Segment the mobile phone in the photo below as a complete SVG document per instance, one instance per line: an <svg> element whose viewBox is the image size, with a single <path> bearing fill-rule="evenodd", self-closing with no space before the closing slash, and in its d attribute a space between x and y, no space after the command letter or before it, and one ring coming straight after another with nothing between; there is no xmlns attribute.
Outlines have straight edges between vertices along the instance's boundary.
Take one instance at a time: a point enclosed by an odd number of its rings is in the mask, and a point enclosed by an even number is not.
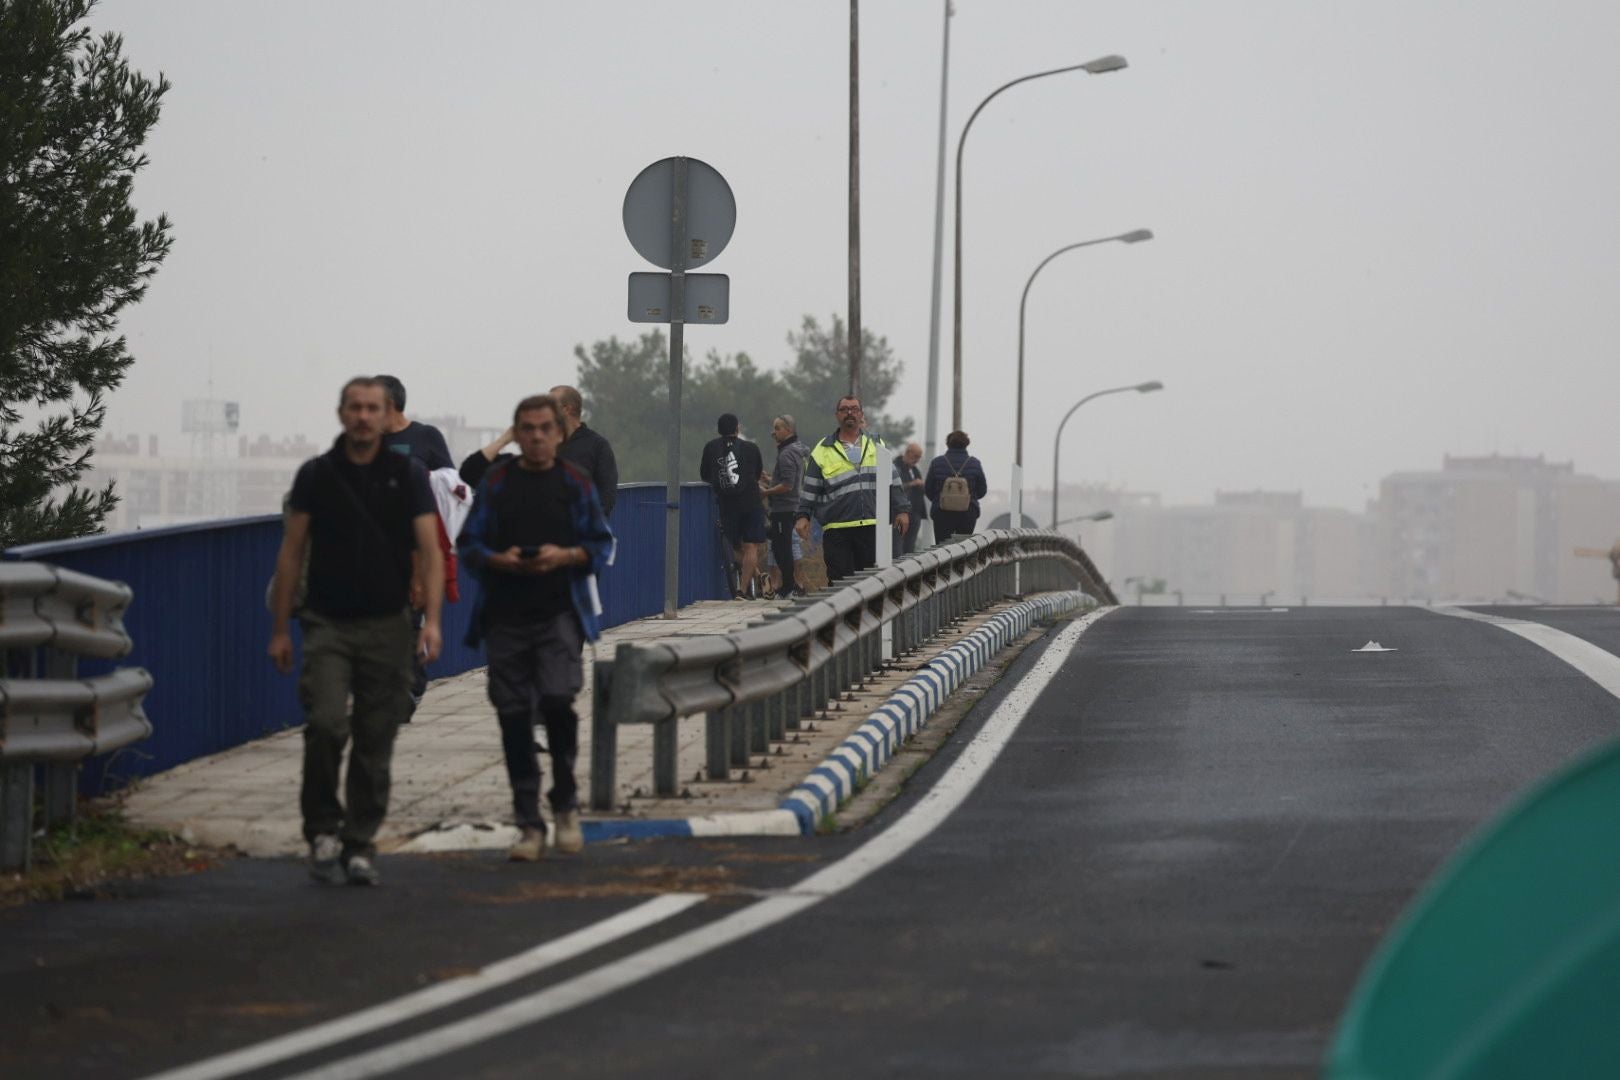
<svg viewBox="0 0 1620 1080"><path fill-rule="evenodd" d="M539 548L536 544L535 546L524 546L520 547L520 556L523 558L533 558L539 555Z"/></svg>

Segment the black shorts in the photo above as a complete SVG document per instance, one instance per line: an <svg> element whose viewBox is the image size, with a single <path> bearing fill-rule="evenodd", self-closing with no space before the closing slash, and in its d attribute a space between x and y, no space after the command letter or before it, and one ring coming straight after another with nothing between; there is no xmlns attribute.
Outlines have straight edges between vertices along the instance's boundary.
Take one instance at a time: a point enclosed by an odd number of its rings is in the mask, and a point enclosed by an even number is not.
<svg viewBox="0 0 1620 1080"><path fill-rule="evenodd" d="M761 504L729 506L724 502L720 502L718 509L721 530L728 543L734 547L744 543L762 543L767 541L764 510Z"/></svg>

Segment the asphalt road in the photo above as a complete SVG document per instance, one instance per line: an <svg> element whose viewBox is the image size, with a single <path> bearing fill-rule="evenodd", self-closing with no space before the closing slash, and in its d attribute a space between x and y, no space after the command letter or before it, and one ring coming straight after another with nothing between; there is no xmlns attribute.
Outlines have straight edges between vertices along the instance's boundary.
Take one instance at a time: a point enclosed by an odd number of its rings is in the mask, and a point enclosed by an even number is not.
<svg viewBox="0 0 1620 1080"><path fill-rule="evenodd" d="M498 1010L651 965L659 953L795 899L809 873L842 867L926 816L965 750L1026 673L1043 665L1055 634L1028 650L893 804L855 833L807 840L672 842L592 849L581 859L517 868L487 856L385 860L386 887L374 891L314 887L294 863L238 861L206 875L138 885L119 898L0 912L0 1075L139 1076L196 1061L409 993L583 928L668 891L707 895L673 917L474 998L266 1067L250 1076L339 1075L364 1054L473 1020L490 1031L459 1049L387 1072L405 1077L1012 1076L1311 1076L1363 963L1403 907L1456 844L1538 776L1620 730L1620 701L1538 646L1490 625L1408 608L1308 609L1121 609L1086 631L967 800L916 845L848 888L818 892L802 911L559 1014L496 1034ZM1514 608L1499 613L1546 622L1620 654L1620 611ZM1353 653L1370 638L1396 651Z"/></svg>

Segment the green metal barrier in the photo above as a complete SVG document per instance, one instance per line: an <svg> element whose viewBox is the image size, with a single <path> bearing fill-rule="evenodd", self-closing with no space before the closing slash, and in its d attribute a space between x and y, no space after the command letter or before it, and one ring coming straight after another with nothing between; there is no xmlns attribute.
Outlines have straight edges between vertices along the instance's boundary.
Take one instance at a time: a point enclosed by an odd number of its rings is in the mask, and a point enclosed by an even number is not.
<svg viewBox="0 0 1620 1080"><path fill-rule="evenodd" d="M1373 957L1349 1003L1323 1071L1328 1080L1620 1077L1620 742L1607 744L1558 772L1484 829L1432 881Z"/></svg>

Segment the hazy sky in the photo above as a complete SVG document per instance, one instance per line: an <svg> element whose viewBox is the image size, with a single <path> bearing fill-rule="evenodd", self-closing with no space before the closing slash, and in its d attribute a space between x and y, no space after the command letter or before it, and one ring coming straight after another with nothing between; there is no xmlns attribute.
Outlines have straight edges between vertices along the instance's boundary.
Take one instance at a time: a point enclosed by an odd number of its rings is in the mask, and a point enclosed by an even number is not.
<svg viewBox="0 0 1620 1080"><path fill-rule="evenodd" d="M1054 426L1064 410L1091 390L1158 377L1167 391L1097 400L1078 413L1065 436L1064 475L1205 503L1216 489L1303 489L1308 503L1358 507L1386 472L1438 466L1442 453L1542 453L1603 477L1620 477L1620 441L1614 438L1620 335L1620 68L1613 56L1620 11L1602 0L1174 3L958 0L952 33L950 139L982 96L1010 78L1117 52L1130 60L1126 72L1043 78L1002 94L976 122L965 154L965 425L998 488L1011 461L1018 298L1030 270L1056 247L1147 226L1157 240L1071 252L1044 270L1029 299L1026 465L1031 485L1049 483ZM845 311L848 4L831 0L462 3L104 0L92 26L121 31L135 66L173 81L136 195L144 213L169 212L177 244L144 302L123 320L138 362L110 408L110 432L178 432L181 396L239 399L244 433L331 435L336 389L349 374L388 369L408 382L414 412L464 414L471 422L499 424L519 395L574 377L574 344L649 329L626 321L626 275L649 268L627 244L619 217L624 190L644 164L675 153L703 158L730 179L740 209L733 243L708 269L731 275L731 323L688 330L691 350L745 351L766 367L788 362L785 334L805 315ZM935 0L865 0L862 6L863 315L907 364L894 411L922 418L925 396L942 8ZM950 424L950 266L948 233L941 338L941 432Z"/></svg>

